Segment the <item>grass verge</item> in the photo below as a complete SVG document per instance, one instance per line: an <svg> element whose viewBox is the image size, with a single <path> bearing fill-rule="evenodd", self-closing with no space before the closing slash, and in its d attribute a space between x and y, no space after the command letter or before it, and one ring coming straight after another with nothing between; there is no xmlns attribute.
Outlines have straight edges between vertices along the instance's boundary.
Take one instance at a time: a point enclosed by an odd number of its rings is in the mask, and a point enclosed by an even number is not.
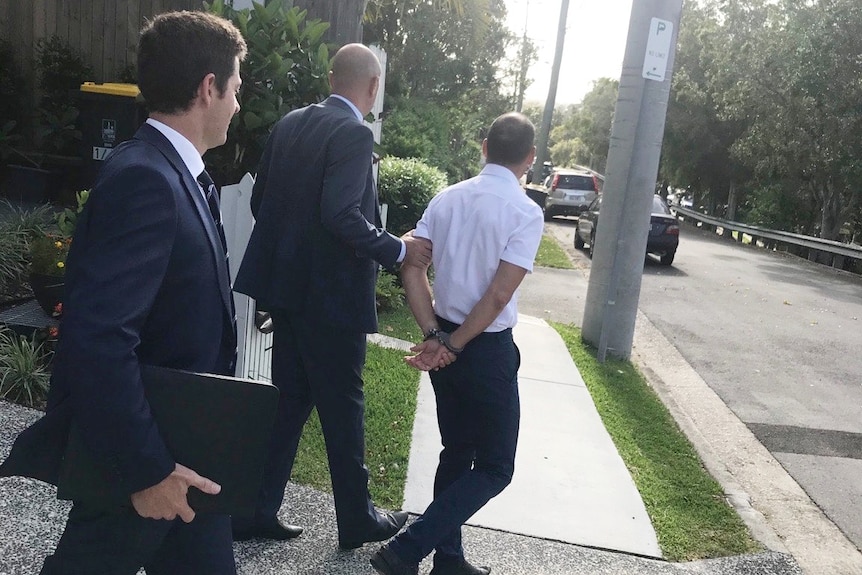
<svg viewBox="0 0 862 575"><path fill-rule="evenodd" d="M365 430L366 442L366 459L370 480L369 487L373 501L383 508L399 510L402 506L419 380L419 372L406 365L403 360L404 352L385 349L369 343L364 371L366 412ZM331 484L325 446L317 414L315 410L305 426L299 447L291 481L331 492Z"/></svg>
<svg viewBox="0 0 862 575"><path fill-rule="evenodd" d="M535 261L536 265L547 267L563 269L575 269L569 257L554 239L547 235L543 235L541 241Z"/></svg>
<svg viewBox="0 0 862 575"><path fill-rule="evenodd" d="M576 327L552 322L552 326L560 333L589 390L605 426L614 442L640 493L657 534L658 541L665 558L672 561L683 561L741 554L760 550L761 546L752 538L743 522L726 501L721 487L704 468L696 452L661 401L642 376L630 362L609 360L602 364L596 360L595 351L582 342L580 330Z"/></svg>
<svg viewBox="0 0 862 575"><path fill-rule="evenodd" d="M379 334L412 342L417 342L421 341L423 336L410 310L409 305L405 304L397 308L381 312L378 319L379 329Z"/></svg>

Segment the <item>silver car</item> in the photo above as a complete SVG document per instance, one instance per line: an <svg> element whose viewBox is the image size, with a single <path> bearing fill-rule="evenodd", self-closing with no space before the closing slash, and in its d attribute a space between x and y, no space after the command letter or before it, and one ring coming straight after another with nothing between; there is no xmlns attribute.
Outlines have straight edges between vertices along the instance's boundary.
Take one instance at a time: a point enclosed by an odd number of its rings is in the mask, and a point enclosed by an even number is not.
<svg viewBox="0 0 862 575"><path fill-rule="evenodd" d="M557 169L544 182L548 194L544 208L545 221L549 221L556 215L571 215L578 216L588 209L590 205L597 196L601 188L600 178L587 170Z"/></svg>

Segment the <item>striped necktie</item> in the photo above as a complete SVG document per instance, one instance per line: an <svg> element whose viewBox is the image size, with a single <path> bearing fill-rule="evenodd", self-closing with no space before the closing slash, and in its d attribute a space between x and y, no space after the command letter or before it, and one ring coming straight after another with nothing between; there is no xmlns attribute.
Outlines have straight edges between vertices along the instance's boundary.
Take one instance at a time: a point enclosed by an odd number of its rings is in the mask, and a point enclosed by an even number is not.
<svg viewBox="0 0 862 575"><path fill-rule="evenodd" d="M226 238L221 219L220 204L218 191L215 184L207 172L205 170L196 178L203 190L213 219L215 223L224 252L226 262L228 262L228 252Z"/></svg>
<svg viewBox="0 0 862 575"><path fill-rule="evenodd" d="M199 174L197 180L205 193L207 203L212 217L216 226L223 250L225 263L228 275L230 278L230 268L229 257L226 238L221 218L219 194L215 184L207 172L205 170ZM232 293L231 291L230 303L232 320L234 331L236 331L236 317Z"/></svg>

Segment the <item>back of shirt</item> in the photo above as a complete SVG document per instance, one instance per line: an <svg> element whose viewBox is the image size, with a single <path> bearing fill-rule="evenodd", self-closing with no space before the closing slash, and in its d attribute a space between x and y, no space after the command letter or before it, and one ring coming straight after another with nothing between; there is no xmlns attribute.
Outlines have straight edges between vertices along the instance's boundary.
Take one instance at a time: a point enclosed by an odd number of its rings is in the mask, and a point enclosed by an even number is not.
<svg viewBox="0 0 862 575"><path fill-rule="evenodd" d="M543 230L543 215L537 204L528 198L512 172L500 165L488 164L478 176L451 186L433 198L413 234L432 240L433 248L435 311L439 316L460 325L489 287L502 260L531 272ZM506 307L486 331L497 332L514 326L517 320L517 292Z"/></svg>

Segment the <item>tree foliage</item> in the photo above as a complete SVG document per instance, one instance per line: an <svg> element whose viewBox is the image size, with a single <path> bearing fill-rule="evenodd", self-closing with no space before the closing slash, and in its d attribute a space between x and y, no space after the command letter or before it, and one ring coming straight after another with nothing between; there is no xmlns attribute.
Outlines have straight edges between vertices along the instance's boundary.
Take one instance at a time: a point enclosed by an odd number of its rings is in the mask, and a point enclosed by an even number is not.
<svg viewBox="0 0 862 575"><path fill-rule="evenodd" d="M669 109L662 168L663 176L676 184L707 194L719 204L732 183L739 183L746 191L743 215L758 223L837 239L844 227L857 221L862 202L862 73L862 5L856 0L813 0L805 3L792 0L713 0L704 4L686 3Z"/></svg>
<svg viewBox="0 0 862 575"><path fill-rule="evenodd" d="M601 173L605 171L610 140L610 133L619 85L619 81L606 78L602 78L594 82L593 89L585 96L581 105L555 114L560 117L561 123L552 129L550 140L550 156L555 165L563 166L584 165Z"/></svg>
<svg viewBox="0 0 862 575"><path fill-rule="evenodd" d="M329 25L318 20L306 20L306 11L290 5L286 0L265 0L261 3L255 2L251 9L236 10L225 4L224 0L215 0L211 5L205 4L209 11L231 20L239 29L248 44L248 55L241 67L242 87L239 98L241 110L232 120L226 144L208 153L206 159L217 180L222 183L235 183L247 172L254 173L273 125L290 110L320 101L328 95L329 48L322 38Z"/></svg>
<svg viewBox="0 0 862 575"><path fill-rule="evenodd" d="M664 138L660 177L662 185L684 188L711 211L722 215L727 204L740 208L733 217L751 223L833 239L862 234L862 110L862 4L855 0L707 0L684 5ZM604 172L617 87L611 79L599 80L578 108L556 112L550 139L551 158L558 165L584 164Z"/></svg>
<svg viewBox="0 0 862 575"><path fill-rule="evenodd" d="M431 2L392 1L373 3L376 17L365 24L365 42L377 42L387 51L388 63L382 145L387 154L403 157L419 156L446 172L452 181L474 175L479 168L484 130L496 116L509 109L510 103L501 92L500 70L501 60L513 36L504 28L505 6L501 0L462 0L463 12L443 8Z"/></svg>

